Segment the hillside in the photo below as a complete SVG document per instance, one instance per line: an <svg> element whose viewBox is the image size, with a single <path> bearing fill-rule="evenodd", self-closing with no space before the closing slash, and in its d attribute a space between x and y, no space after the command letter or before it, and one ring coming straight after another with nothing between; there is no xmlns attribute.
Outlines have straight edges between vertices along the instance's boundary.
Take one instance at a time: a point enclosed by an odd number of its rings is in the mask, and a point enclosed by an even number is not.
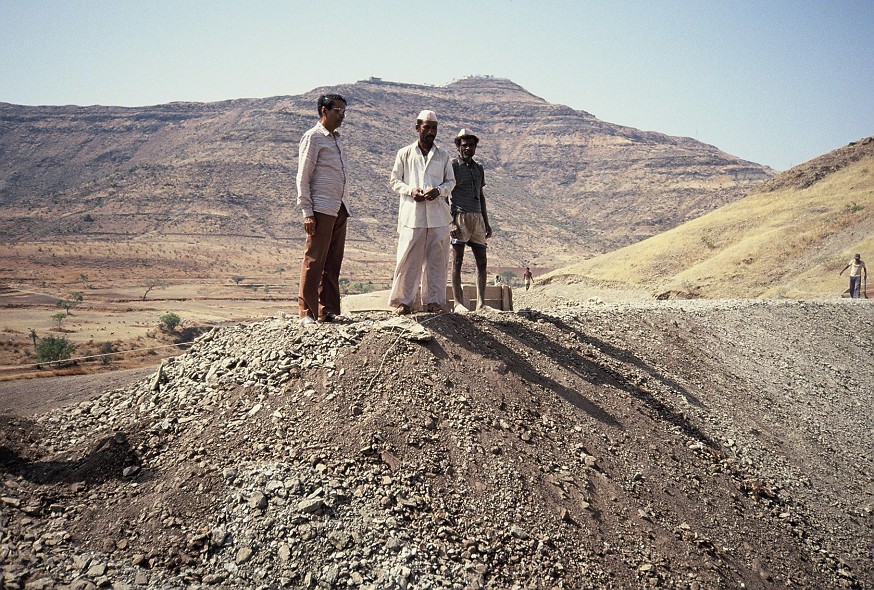
<svg viewBox="0 0 874 590"><path fill-rule="evenodd" d="M866 588L874 584L871 556L873 486L870 385L874 367L869 345L874 332L869 305L863 302L686 301L568 307L519 313L422 315L402 325L384 315L361 316L352 326L309 329L277 319L213 331L145 380L36 416L0 415L0 567L6 588L359 588L372 590L430 588Z"/></svg>
<svg viewBox="0 0 874 590"><path fill-rule="evenodd" d="M771 297L816 298L838 296L846 287L846 276L837 276L855 252L862 253L863 259L871 259L874 251L874 138L870 137L819 157L779 175L742 199L646 240L556 271L542 277L542 283L567 284L636 289L654 295L719 298L730 297Z"/></svg>
<svg viewBox="0 0 874 590"><path fill-rule="evenodd" d="M43 266L56 262L45 253L53 249L80 272L109 272L124 261L122 254L134 246L140 250L126 275L163 273L173 277L212 274L222 276L251 269L253 257L240 254L242 245L265 254L271 266L295 252L303 235L293 203L298 139L315 121L315 98L324 91L340 92L349 99L349 111L343 127L352 168L351 177L350 257L355 263L369 263L372 280L390 272L397 201L386 184L396 149L415 140L413 117L423 106L437 110L442 124L437 142L454 149L451 138L461 126L475 129L483 140L478 154L487 169L493 226L493 257L496 265L518 267L526 261L539 267L553 267L649 237L732 201L774 174L769 168L738 159L702 142L605 123L589 113L546 102L506 79L470 78L439 88L373 80L317 89L302 95L208 103L174 103L143 108L0 105L0 234L6 244L48 243L42 251L22 250L0 267L15 268L22 259ZM168 243L191 243L197 246L187 260L169 260L159 247ZM53 279L35 272L20 278ZM217 271L212 264L217 258L228 265Z"/></svg>

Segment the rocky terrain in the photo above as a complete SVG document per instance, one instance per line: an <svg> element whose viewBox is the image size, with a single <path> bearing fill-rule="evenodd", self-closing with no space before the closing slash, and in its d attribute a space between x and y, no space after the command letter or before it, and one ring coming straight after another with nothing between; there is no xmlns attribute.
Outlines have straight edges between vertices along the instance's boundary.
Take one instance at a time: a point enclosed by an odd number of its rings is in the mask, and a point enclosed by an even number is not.
<svg viewBox="0 0 874 590"><path fill-rule="evenodd" d="M869 136L832 151L792 169L760 185L757 190L764 192L774 192L788 187L802 189L807 188L835 173L858 161L874 157L874 136Z"/></svg>
<svg viewBox="0 0 874 590"><path fill-rule="evenodd" d="M370 80L310 91L304 95L232 100L216 103L175 103L146 107L0 105L0 234L6 242L94 240L125 243L226 236L237 249L243 237L281 245L304 236L294 204L298 141L305 130L316 122L315 100L322 92L340 92L349 99L349 110L342 130L350 163L350 241L377 258L393 248L397 198L388 188L388 177L397 149L415 140L414 117L424 107L436 109L440 116L438 143L454 150L452 139L460 127L473 128L482 139L478 155L486 167L497 254L505 265L559 266L594 252L602 252L646 238L741 197L749 189L772 177L773 171L689 138L674 137L602 121L588 112L551 104L508 80L472 77L441 88ZM180 261L161 260L170 276L203 274L212 268L188 268ZM85 272L97 264L97 253L86 248L74 261ZM153 261L148 256L126 265L133 268ZM228 257L221 245L215 247L218 258ZM56 261L33 254L44 266Z"/></svg>
<svg viewBox="0 0 874 590"><path fill-rule="evenodd" d="M536 309L499 313L421 315L404 322L379 313L358 316L354 324L306 329L280 318L211 331L147 378L81 402L33 415L0 414L0 588L409 588L871 588L874 584L872 512L874 488L871 448L874 309L868 301L638 301L578 303L553 296ZM537 302L537 291L519 297L521 304Z"/></svg>

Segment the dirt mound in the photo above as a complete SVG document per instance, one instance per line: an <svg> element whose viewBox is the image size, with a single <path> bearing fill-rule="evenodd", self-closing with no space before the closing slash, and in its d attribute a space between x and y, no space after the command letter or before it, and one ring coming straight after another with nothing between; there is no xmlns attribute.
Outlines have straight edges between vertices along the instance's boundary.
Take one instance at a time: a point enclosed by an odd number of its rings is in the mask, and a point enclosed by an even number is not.
<svg viewBox="0 0 874 590"><path fill-rule="evenodd" d="M272 320L210 332L148 379L79 404L30 419L2 416L0 443L0 561L5 587L294 588L690 588L865 587L874 584L871 550L872 473L870 384L874 363L867 348L874 333L870 304L863 302L812 303L675 301L638 304L570 306L542 312L422 315L407 323L376 313L350 325L305 329L290 321Z"/></svg>

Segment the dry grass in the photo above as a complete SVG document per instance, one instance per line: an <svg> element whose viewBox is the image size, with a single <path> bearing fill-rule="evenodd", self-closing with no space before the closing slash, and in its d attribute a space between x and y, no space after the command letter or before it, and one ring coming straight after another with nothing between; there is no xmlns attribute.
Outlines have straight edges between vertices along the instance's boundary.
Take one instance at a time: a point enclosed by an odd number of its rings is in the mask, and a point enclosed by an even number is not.
<svg viewBox="0 0 874 590"><path fill-rule="evenodd" d="M294 241L216 237L174 240L147 237L119 242L76 240L9 243L0 251L0 307L4 318L0 328L0 368L7 377L11 367L35 365L34 347L29 332L34 329L38 336L64 336L77 346L74 357L98 355L103 344L109 341L119 353L112 357L113 366L128 368L156 363L159 359L179 352L170 346L178 337L165 335L158 329L160 316L171 311L181 316L183 328L239 322L287 313L296 314L301 243ZM394 253L363 249L368 244L348 243L343 275L352 283L372 281L377 289L386 287L393 271ZM59 326L52 316L63 311L56 303L59 299L70 299L75 292L83 294L83 300ZM82 364L99 369L100 360ZM51 373L44 369L33 376Z"/></svg>
<svg viewBox="0 0 874 590"><path fill-rule="evenodd" d="M767 193L756 193L664 233L635 244L550 273L546 278L563 282L587 281L607 286L625 285L657 292L672 290L705 297L770 297L815 298L837 296L847 286L838 273L856 251L871 259L874 249L874 158L855 163L804 189L788 189Z"/></svg>

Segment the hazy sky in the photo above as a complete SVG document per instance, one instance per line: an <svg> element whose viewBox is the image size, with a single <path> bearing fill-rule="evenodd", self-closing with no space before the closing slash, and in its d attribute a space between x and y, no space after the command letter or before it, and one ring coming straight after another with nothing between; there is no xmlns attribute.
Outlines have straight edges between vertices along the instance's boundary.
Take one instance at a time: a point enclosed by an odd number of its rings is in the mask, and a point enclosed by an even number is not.
<svg viewBox="0 0 874 590"><path fill-rule="evenodd" d="M603 120L641 129L697 138L737 156L782 170L874 133L874 0L728 0L552 1L548 0L458 1L319 0L295 1L154 0L0 0L0 101L19 104L138 105L298 94L316 87L354 82L374 75L391 81L443 85L471 73L509 78L543 99L589 112ZM354 116L354 96L350 98L350 116Z"/></svg>

